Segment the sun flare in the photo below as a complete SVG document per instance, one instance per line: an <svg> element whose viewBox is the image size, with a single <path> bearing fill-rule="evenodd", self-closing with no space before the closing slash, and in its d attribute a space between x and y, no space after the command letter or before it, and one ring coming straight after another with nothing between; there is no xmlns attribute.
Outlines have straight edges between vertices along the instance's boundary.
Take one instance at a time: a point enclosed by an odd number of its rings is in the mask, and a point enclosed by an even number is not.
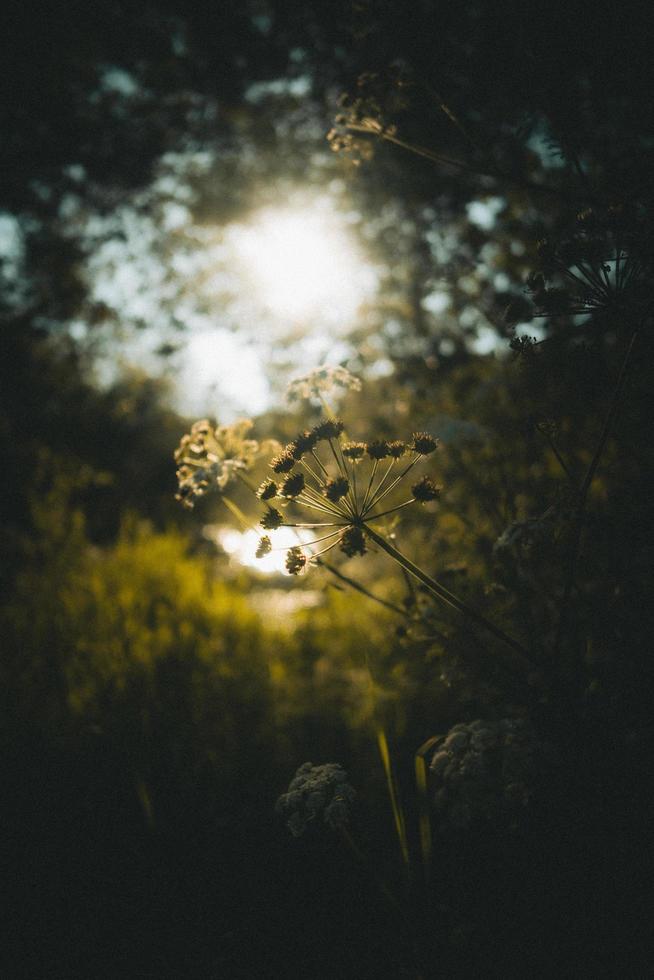
<svg viewBox="0 0 654 980"><path fill-rule="evenodd" d="M282 528L277 536L275 549L261 558L256 558L255 553L260 540L260 535L255 529L242 532L229 528L220 528L216 536L219 544L232 560L239 564L254 568L261 573L289 575L286 566L286 555L288 549L298 544L298 541L311 541L311 535L305 532Z"/></svg>

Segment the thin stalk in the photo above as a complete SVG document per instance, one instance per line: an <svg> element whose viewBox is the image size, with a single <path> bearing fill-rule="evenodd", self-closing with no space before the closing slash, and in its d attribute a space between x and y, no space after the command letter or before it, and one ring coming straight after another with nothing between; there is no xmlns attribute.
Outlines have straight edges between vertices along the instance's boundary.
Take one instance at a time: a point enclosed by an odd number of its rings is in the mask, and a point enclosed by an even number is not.
<svg viewBox="0 0 654 980"><path fill-rule="evenodd" d="M414 758L414 766L416 786L418 793L418 816L421 853L425 885L428 889L431 882L431 873L433 850L433 843L431 825L431 802L429 798L428 769L425 759L426 755L437 743L439 736L433 736L424 743L416 752Z"/></svg>
<svg viewBox="0 0 654 980"><path fill-rule="evenodd" d="M337 523L333 522L331 523L283 523L279 526L294 528L300 528L309 529L319 527L345 527L349 525L346 523Z"/></svg>
<svg viewBox="0 0 654 980"><path fill-rule="evenodd" d="M417 462L423 457L417 454L414 458L383 492L379 495L375 501L375 504L379 503L387 494L391 492L394 488L408 473Z"/></svg>
<svg viewBox="0 0 654 980"><path fill-rule="evenodd" d="M340 570L326 562L320 560L315 563L323 567L335 577L356 591L377 603L403 617L407 618L408 615L406 610L372 593L362 585L355 580L343 574Z"/></svg>
<svg viewBox="0 0 654 980"><path fill-rule="evenodd" d="M575 482L570 471L553 439L549 433L542 428L537 427L537 431L542 435L543 435L571 485L574 486Z"/></svg>
<svg viewBox="0 0 654 980"><path fill-rule="evenodd" d="M320 479L313 469L312 469L304 458L299 462L312 477L316 484L316 488L320 487L321 483Z"/></svg>
<svg viewBox="0 0 654 980"><path fill-rule="evenodd" d="M329 478L329 474L324 465L316 453L314 448L311 451L311 455L315 461L317 463L325 478Z"/></svg>
<svg viewBox="0 0 654 980"><path fill-rule="evenodd" d="M397 835L403 862L408 871L410 860L404 813L400 800L398 787L390 756L385 730L381 724L375 723L375 733L377 744L385 775ZM374 681L368 667L369 677L374 699Z"/></svg>
<svg viewBox="0 0 654 980"><path fill-rule="evenodd" d="M340 534L342 532L338 529L329 533L310 542L301 541L299 546L306 547L311 547L318 543ZM269 553L289 550L288 545L284 546L278 546L270 549Z"/></svg>
<svg viewBox="0 0 654 980"><path fill-rule="evenodd" d="M376 488L371 497L368 509L370 509L374 506L381 489L395 464L396 460L392 459L390 464L380 480Z"/></svg>
<svg viewBox="0 0 654 980"><path fill-rule="evenodd" d="M410 144L378 128L353 124L348 124L346 128L351 131L364 133L373 136L377 136L414 154L425 158L435 163L448 165L475 176L490 177L504 181L527 190L555 196L568 201L570 197L564 189L555 188L545 184L539 184L525 178L500 172L496 168L482 169L471 166L463 161L448 157L416 144Z"/></svg>
<svg viewBox="0 0 654 980"><path fill-rule="evenodd" d="M583 516L588 494L619 407L619 401L624 385L629 361L637 336L637 329L632 336L623 360L611 401L597 446L580 490L574 520L568 570L565 583L560 617L554 649L559 653L567 623L571 596L575 581L577 561L583 525Z"/></svg>
<svg viewBox="0 0 654 980"><path fill-rule="evenodd" d="M357 462L353 460L351 463L352 475L353 496L356 506L357 492L357 485L356 476Z"/></svg>
<svg viewBox="0 0 654 980"><path fill-rule="evenodd" d="M366 534L383 550L401 566L426 586L429 591L443 602L455 609L466 617L482 627L530 662L535 662L530 653L519 643L453 594L400 552L383 537L367 524L363 524L363 528Z"/></svg>
<svg viewBox="0 0 654 980"><path fill-rule="evenodd" d="M409 505L415 502L416 498L412 498L390 509L379 514L368 515L366 519L369 520L376 520L388 515Z"/></svg>
<svg viewBox="0 0 654 980"><path fill-rule="evenodd" d="M416 972L415 974L416 980L425 980L426 975L423 969L421 955L414 936L415 931L402 906L374 869L369 861L353 839L347 828L344 826L339 828L342 839L370 876L371 880L389 904L396 916L399 924L404 935L400 937L405 945L407 954L411 956L412 965Z"/></svg>
<svg viewBox="0 0 654 980"><path fill-rule="evenodd" d="M343 462L344 474L347 478L349 483L349 487L347 496L350 503L350 508L353 515L356 513L356 490L355 467L355 463L350 460L350 470L348 470L348 463L339 444L340 454Z"/></svg>
<svg viewBox="0 0 654 980"><path fill-rule="evenodd" d="M323 514L333 516L344 516L331 509L320 506L303 497L301 494L295 500L305 508L311 509Z"/></svg>
<svg viewBox="0 0 654 980"><path fill-rule="evenodd" d="M342 454L341 455L340 460L335 448L332 439L329 439L328 442L336 463L339 473L348 480L349 489L344 500L344 506L347 506L352 517L355 517L354 502L352 499L351 487L349 484L349 478ZM337 442L340 451L340 442Z"/></svg>
<svg viewBox="0 0 654 980"><path fill-rule="evenodd" d="M379 461L376 458L374 461L373 467L364 498L362 506L362 513L365 513L366 509L366 505L369 497L376 473L378 466Z"/></svg>
<svg viewBox="0 0 654 980"><path fill-rule="evenodd" d="M305 486L301 492L295 499L304 506L312 506L316 508L332 514L334 516L343 517L347 516L335 504L317 493L313 488Z"/></svg>
<svg viewBox="0 0 654 980"><path fill-rule="evenodd" d="M323 555L327 553L339 544L339 541L337 540L320 551L309 555L309 560L314 561L319 558ZM315 542L310 542L305 546L309 548L312 547Z"/></svg>
<svg viewBox="0 0 654 980"><path fill-rule="evenodd" d="M247 518L239 507L229 498L224 495L222 495L220 499L232 514L247 531L254 531L259 535L261 532L261 528L257 529Z"/></svg>

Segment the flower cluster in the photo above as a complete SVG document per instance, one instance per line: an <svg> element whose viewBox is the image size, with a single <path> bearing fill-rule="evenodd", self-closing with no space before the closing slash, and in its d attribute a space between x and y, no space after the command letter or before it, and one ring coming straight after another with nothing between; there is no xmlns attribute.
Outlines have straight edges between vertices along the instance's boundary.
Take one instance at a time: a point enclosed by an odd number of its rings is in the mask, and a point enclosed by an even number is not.
<svg viewBox="0 0 654 980"><path fill-rule="evenodd" d="M287 826L295 837L300 837L308 825L322 814L324 822L333 829L338 829L346 826L349 819L350 805L357 794L347 780L347 774L339 764L333 763L316 766L308 762L300 766L290 784L287 792L279 797L275 810L285 818Z"/></svg>
<svg viewBox="0 0 654 980"><path fill-rule="evenodd" d="M246 437L253 424L248 420L240 420L231 425L214 427L205 419L193 424L191 431L183 436L174 454L177 465L178 490L176 497L185 507L192 508L196 500L212 488L222 492L239 473L249 468L259 451L259 443Z"/></svg>
<svg viewBox="0 0 654 980"><path fill-rule="evenodd" d="M362 386L361 380L349 372L344 366L326 366L314 370L302 377L294 379L287 387L287 399L290 403L315 398L319 398L328 392L336 388L347 390L360 391Z"/></svg>
<svg viewBox="0 0 654 980"><path fill-rule="evenodd" d="M271 459L270 466L276 479L268 478L258 487L257 496L267 505L259 524L265 531L273 531L283 526L313 530L318 536L302 548L296 545L287 552L286 569L295 575L332 548L337 547L348 557L365 554L367 537L373 535L370 524L416 502L424 504L439 498L441 488L425 475L413 485L410 497L392 506L391 495L397 492L416 463L436 450L439 441L427 432L416 432L409 441L377 439L367 443L347 440L342 420L327 418L309 430L305 430ZM266 536L260 543L257 554L262 556L270 551L270 541ZM289 507L302 510L297 519L288 519L282 510ZM325 541L322 551L314 551L314 545Z"/></svg>
<svg viewBox="0 0 654 980"><path fill-rule="evenodd" d="M533 729L527 720L521 717L508 717L495 722L479 720L456 725L437 742L430 764L431 781L434 787L434 807L443 826L466 827L475 819L492 819L501 814L513 814L529 802L536 766L537 743Z"/></svg>
<svg viewBox="0 0 654 980"><path fill-rule="evenodd" d="M649 257L651 246L647 240L648 234L642 231L637 216L620 207L610 207L603 210L587 209L579 214L570 230L556 241L542 240L538 245L539 269L528 278L527 287L538 310L536 315L543 316L608 313L618 313L639 317L651 309L651 273Z"/></svg>
<svg viewBox="0 0 654 980"><path fill-rule="evenodd" d="M355 94L341 94L338 103L339 110L334 119L334 125L327 135L332 151L345 154L356 165L371 158L374 146L368 137L394 138L398 127L390 120L408 106L406 90L411 84L406 72L406 67L398 64L383 74L375 72L364 72L357 80Z"/></svg>

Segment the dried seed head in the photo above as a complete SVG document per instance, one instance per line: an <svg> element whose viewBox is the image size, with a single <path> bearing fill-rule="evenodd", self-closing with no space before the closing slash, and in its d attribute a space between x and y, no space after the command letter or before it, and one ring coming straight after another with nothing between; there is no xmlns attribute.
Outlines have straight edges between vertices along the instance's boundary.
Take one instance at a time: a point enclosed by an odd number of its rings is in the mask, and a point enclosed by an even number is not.
<svg viewBox="0 0 654 980"><path fill-rule="evenodd" d="M397 459L404 455L406 453L407 449L406 443L400 440L396 440L388 442L388 448L389 454L392 458Z"/></svg>
<svg viewBox="0 0 654 980"><path fill-rule="evenodd" d="M426 455L430 454L436 450L438 446L438 440L430 434L426 432L418 432L413 434L413 441L410 448L420 455Z"/></svg>
<svg viewBox="0 0 654 980"><path fill-rule="evenodd" d="M341 536L340 541L340 550L349 557L353 557L356 555L363 555L366 551L365 537L360 527L352 526L346 529Z"/></svg>
<svg viewBox="0 0 654 980"><path fill-rule="evenodd" d="M344 424L342 420L336 419L327 419L320 422L316 425L312 431L317 441L336 438L344 431Z"/></svg>
<svg viewBox="0 0 654 980"><path fill-rule="evenodd" d="M256 493L259 499L266 501L274 498L278 492L278 486L272 479L265 479L259 487Z"/></svg>
<svg viewBox="0 0 654 980"><path fill-rule="evenodd" d="M281 526L283 522L283 516L277 509L269 507L263 516L260 521L261 526L266 530L275 530Z"/></svg>
<svg viewBox="0 0 654 980"><path fill-rule="evenodd" d="M353 461L358 461L362 459L366 451L366 444L362 442L347 442L342 448L343 455Z"/></svg>
<svg viewBox="0 0 654 980"><path fill-rule="evenodd" d="M271 552L272 547L270 538L267 536L263 536L260 540L257 547L255 554L256 558L260 559Z"/></svg>
<svg viewBox="0 0 654 980"><path fill-rule="evenodd" d="M317 442L317 437L313 431L307 430L298 435L294 441L289 445L288 449L296 460L300 460L305 453L310 452L315 446Z"/></svg>
<svg viewBox="0 0 654 980"><path fill-rule="evenodd" d="M372 459L379 460L386 458L390 455L389 443L384 440L375 440L368 443L366 447L367 453Z"/></svg>
<svg viewBox="0 0 654 980"><path fill-rule="evenodd" d="M292 575L297 575L305 568L307 560L306 557L298 546L294 546L287 553L285 565L287 571Z"/></svg>
<svg viewBox="0 0 654 980"><path fill-rule="evenodd" d="M348 493L350 486L348 478L340 476L333 479L329 479L325 484L323 488L323 493L326 498L333 502L337 502Z"/></svg>
<svg viewBox="0 0 654 980"><path fill-rule="evenodd" d="M286 477L281 487L281 495L288 498L293 498L299 495L305 487L305 480L303 472L297 472Z"/></svg>
<svg viewBox="0 0 654 980"><path fill-rule="evenodd" d="M296 463L296 460L290 451L286 447L283 451L272 459L270 465L274 472L279 473L286 473L290 471Z"/></svg>
<svg viewBox="0 0 654 980"><path fill-rule="evenodd" d="M412 493L416 500L422 503L438 499L441 493L442 487L434 483L428 476L425 476L412 487Z"/></svg>

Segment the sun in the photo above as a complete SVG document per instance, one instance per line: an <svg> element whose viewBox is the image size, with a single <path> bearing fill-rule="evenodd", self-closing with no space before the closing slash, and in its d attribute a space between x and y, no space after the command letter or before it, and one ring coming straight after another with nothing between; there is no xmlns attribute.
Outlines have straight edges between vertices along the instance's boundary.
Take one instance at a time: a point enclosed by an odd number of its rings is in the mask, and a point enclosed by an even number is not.
<svg viewBox="0 0 654 980"><path fill-rule="evenodd" d="M244 276L261 305L276 318L294 324L351 325L359 309L374 290L377 281L375 271L365 259L359 248L346 216L334 208L333 202L319 199L308 204L284 208L270 208L257 212L247 224L240 225L232 231L232 244Z"/></svg>
<svg viewBox="0 0 654 980"><path fill-rule="evenodd" d="M237 563L243 565L254 568L261 573L289 575L286 569L286 556L288 549L298 544L298 540L302 542L311 541L311 536L305 532L296 532L287 528L280 528L276 540L275 549L262 558L256 558L255 553L261 536L254 530L240 532L231 528L219 528L216 539L225 552Z"/></svg>

